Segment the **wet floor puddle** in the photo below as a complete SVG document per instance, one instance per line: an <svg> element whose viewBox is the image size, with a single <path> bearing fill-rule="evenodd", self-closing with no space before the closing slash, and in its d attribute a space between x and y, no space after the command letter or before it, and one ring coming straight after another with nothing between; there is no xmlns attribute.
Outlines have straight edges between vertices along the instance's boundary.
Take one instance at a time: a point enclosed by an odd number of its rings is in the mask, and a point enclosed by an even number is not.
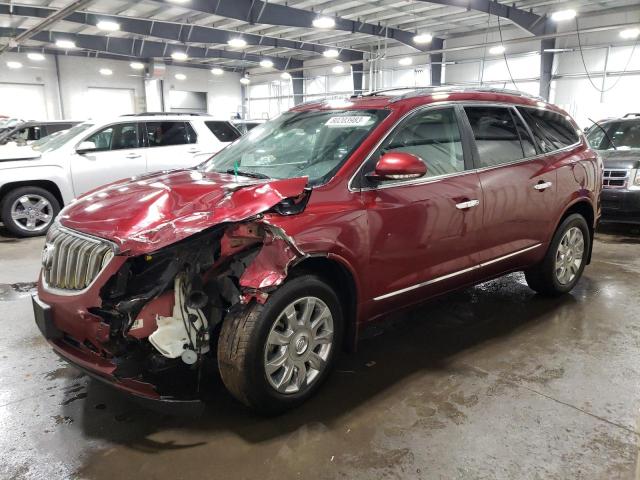
<svg viewBox="0 0 640 480"><path fill-rule="evenodd" d="M0 283L0 301L13 301L22 298L27 297L35 293L37 286L35 282L18 282L20 283L8 284Z"/></svg>

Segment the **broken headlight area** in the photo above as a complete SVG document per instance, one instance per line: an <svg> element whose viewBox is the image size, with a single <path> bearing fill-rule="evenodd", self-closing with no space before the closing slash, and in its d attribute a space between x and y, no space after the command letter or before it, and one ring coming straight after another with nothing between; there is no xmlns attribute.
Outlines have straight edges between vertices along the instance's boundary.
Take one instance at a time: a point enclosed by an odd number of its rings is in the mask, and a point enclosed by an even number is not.
<svg viewBox="0 0 640 480"><path fill-rule="evenodd" d="M221 324L228 312L236 305L266 300L270 291L284 281L289 265L302 255L283 231L263 222L255 222L222 225L201 233L151 254L129 258L100 290L101 307L88 309L104 322L94 345L98 352L117 366L114 374L117 379L130 379L154 385L161 398L190 399L201 396L203 389L216 371L217 340Z"/></svg>

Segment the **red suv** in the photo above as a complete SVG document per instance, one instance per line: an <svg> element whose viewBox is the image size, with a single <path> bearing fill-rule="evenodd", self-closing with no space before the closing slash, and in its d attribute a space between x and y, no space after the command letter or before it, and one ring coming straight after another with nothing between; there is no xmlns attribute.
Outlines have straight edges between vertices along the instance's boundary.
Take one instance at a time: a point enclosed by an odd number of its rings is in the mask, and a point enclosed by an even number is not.
<svg viewBox="0 0 640 480"><path fill-rule="evenodd" d="M353 346L362 325L395 310L511 272L524 270L529 286L541 294L556 295L572 290L590 260L593 234L599 215L602 166L573 120L559 108L522 94L498 90L423 89L410 92L382 92L346 99L304 104L253 130L197 168L161 172L114 183L91 192L64 208L48 235L34 311L38 326L58 354L88 373L142 398L165 400L198 400L203 387L218 372L233 397L256 409L272 413L295 406L313 394L330 371L339 349Z"/></svg>

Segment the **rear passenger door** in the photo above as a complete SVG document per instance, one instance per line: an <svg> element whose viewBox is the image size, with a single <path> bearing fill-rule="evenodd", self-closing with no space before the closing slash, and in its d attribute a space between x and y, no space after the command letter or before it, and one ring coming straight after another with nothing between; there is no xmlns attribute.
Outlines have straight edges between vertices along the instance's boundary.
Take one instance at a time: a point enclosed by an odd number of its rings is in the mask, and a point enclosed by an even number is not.
<svg viewBox="0 0 640 480"><path fill-rule="evenodd" d="M547 241L549 229L555 218L551 213L554 206L556 172L544 156L540 155L529 129L515 108L508 106L469 105L464 108L475 142L474 157L483 193L483 223L479 239L480 263L493 274L509 270L517 265L528 263L544 252L543 244Z"/></svg>
<svg viewBox="0 0 640 480"><path fill-rule="evenodd" d="M198 156L201 152L201 148L197 144L197 135L189 122L179 121L151 121L145 122L146 128L146 134L145 138L147 149L148 170L151 172L156 171L183 168L190 168L201 162Z"/></svg>

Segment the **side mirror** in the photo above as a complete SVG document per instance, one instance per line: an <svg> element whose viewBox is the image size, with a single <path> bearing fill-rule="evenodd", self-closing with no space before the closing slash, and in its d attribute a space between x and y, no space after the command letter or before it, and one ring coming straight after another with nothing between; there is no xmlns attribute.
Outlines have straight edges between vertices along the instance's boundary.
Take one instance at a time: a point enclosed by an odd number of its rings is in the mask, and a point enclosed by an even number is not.
<svg viewBox="0 0 640 480"><path fill-rule="evenodd" d="M90 141L83 141L78 145L76 149L76 153L81 154L87 153L93 151L95 151L97 148L95 143Z"/></svg>
<svg viewBox="0 0 640 480"><path fill-rule="evenodd" d="M427 174L427 166L421 159L414 155L406 152L390 152L382 155L376 165L374 172L366 177L370 179L376 181L407 179L419 178Z"/></svg>

